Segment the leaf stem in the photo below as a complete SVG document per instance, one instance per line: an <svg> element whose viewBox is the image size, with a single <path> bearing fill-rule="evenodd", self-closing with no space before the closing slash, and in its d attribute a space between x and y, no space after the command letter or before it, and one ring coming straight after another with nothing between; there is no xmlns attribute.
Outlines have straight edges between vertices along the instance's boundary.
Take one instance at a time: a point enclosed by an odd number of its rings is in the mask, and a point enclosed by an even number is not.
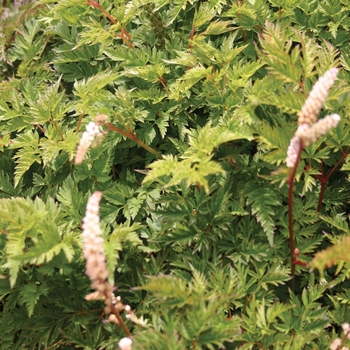
<svg viewBox="0 0 350 350"><path fill-rule="evenodd" d="M54 126L56 130L59 134L62 140L63 141L64 141L64 137L63 134L57 124L55 120L51 120L51 122Z"/></svg>
<svg viewBox="0 0 350 350"><path fill-rule="evenodd" d="M117 24L117 20L107 11L97 2L92 0L88 0L87 3L88 4L94 7L95 7L101 11L113 24Z"/></svg>
<svg viewBox="0 0 350 350"><path fill-rule="evenodd" d="M84 114L82 111L79 116L78 123L77 122L76 132L78 133L80 129L82 122L82 121Z"/></svg>
<svg viewBox="0 0 350 350"><path fill-rule="evenodd" d="M157 151L142 141L132 132L131 131L127 132L121 129L110 123L105 123L106 127L110 130L116 131L118 133L134 141L140 146L156 156L156 157L161 158L161 154Z"/></svg>
<svg viewBox="0 0 350 350"><path fill-rule="evenodd" d="M33 124L42 132L45 136L45 131L41 125L39 124Z"/></svg>
<svg viewBox="0 0 350 350"><path fill-rule="evenodd" d="M166 93L169 97L169 91L166 85L164 78L161 76L159 77L159 81L162 85L165 90Z"/></svg>

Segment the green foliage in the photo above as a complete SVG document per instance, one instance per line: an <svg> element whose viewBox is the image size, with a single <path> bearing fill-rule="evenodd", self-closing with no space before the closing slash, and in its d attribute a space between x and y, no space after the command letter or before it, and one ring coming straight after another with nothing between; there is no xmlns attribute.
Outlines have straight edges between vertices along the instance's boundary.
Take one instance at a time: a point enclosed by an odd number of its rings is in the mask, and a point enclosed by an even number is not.
<svg viewBox="0 0 350 350"><path fill-rule="evenodd" d="M101 191L100 217L109 281L117 287L116 294L134 310L128 319L121 315L131 333L134 349L327 349L343 322L350 322L349 259L349 111L350 54L348 41L350 6L348 1L257 0L253 1L141 0L61 1L0 1L0 348L5 349L116 349L124 333L119 324L104 322L103 302L84 300L91 290L85 270L81 239L81 225L89 196L95 191ZM288 146L297 126L297 115L317 79L332 66L341 69L321 114L338 113L342 119L337 127L302 152L292 195L288 194L288 170L285 164ZM104 139L88 151L82 164L73 164L77 147L86 125L102 113L109 118L100 128ZM291 258L289 237L292 224L296 253ZM294 220L287 220L291 202ZM291 274L291 264L296 268L295 277Z"/></svg>

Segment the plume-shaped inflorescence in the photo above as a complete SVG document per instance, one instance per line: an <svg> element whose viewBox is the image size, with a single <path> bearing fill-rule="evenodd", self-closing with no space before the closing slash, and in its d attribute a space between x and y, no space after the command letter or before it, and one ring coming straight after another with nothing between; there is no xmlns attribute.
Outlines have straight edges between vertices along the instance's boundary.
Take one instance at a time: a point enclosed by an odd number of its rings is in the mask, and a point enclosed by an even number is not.
<svg viewBox="0 0 350 350"><path fill-rule="evenodd" d="M310 93L301 110L298 114L298 125L307 124L311 125L316 122L321 109L328 95L330 89L334 83L338 73L338 68L330 68L322 77L321 76L313 87Z"/></svg>
<svg viewBox="0 0 350 350"><path fill-rule="evenodd" d="M300 152L303 147L306 147L318 140L322 136L329 132L332 128L336 127L340 120L340 116L336 114L328 115L318 121L318 116L323 105L328 95L329 90L334 83L338 72L338 68L331 68L321 77L317 81L304 104L301 110L298 114L298 128L290 142L287 153L286 164L288 168L293 168L296 164Z"/></svg>
<svg viewBox="0 0 350 350"><path fill-rule="evenodd" d="M86 261L86 274L92 282L91 287L97 291L102 299L104 299L106 306L110 304L114 296L113 291L113 287L107 280L109 273L107 268L103 245L103 240L101 233L99 218L99 204L102 196L101 192L95 191L89 199L87 204L86 211L82 226L83 230L82 237L83 235L83 247L84 257Z"/></svg>
<svg viewBox="0 0 350 350"><path fill-rule="evenodd" d="M75 157L75 164L81 164L83 161L90 147L94 147L100 143L105 133L100 130L101 125L105 123L107 119L106 115L101 114L95 118L95 122L90 122L86 127L86 131L83 133L78 146Z"/></svg>

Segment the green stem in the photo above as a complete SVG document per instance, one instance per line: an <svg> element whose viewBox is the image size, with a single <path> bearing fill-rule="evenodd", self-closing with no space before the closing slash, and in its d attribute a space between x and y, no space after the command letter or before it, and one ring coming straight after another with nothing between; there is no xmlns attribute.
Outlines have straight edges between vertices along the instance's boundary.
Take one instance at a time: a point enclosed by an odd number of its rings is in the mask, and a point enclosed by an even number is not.
<svg viewBox="0 0 350 350"><path fill-rule="evenodd" d="M51 120L52 123L59 134L62 140L63 141L64 141L64 137L61 131L56 122L57 121Z"/></svg>
<svg viewBox="0 0 350 350"><path fill-rule="evenodd" d="M82 121L84 114L82 111L79 116L79 119L77 124L76 131L78 133L80 129L82 122Z"/></svg>

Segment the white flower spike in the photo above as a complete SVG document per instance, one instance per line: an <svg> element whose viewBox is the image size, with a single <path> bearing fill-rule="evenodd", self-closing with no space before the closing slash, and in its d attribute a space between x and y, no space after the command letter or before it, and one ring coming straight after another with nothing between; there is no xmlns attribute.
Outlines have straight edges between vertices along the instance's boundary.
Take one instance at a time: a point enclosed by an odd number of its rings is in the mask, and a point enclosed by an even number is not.
<svg viewBox="0 0 350 350"><path fill-rule="evenodd" d="M93 122L90 122L86 127L86 131L83 133L79 143L75 157L75 164L81 164L90 147L92 147L98 143L102 138L103 134L100 130L99 125Z"/></svg>
<svg viewBox="0 0 350 350"><path fill-rule="evenodd" d="M316 122L321 109L328 95L329 90L334 83L338 73L338 68L331 68L321 77L318 80L312 89L300 112L298 114L298 124L301 125L305 123L310 125Z"/></svg>

